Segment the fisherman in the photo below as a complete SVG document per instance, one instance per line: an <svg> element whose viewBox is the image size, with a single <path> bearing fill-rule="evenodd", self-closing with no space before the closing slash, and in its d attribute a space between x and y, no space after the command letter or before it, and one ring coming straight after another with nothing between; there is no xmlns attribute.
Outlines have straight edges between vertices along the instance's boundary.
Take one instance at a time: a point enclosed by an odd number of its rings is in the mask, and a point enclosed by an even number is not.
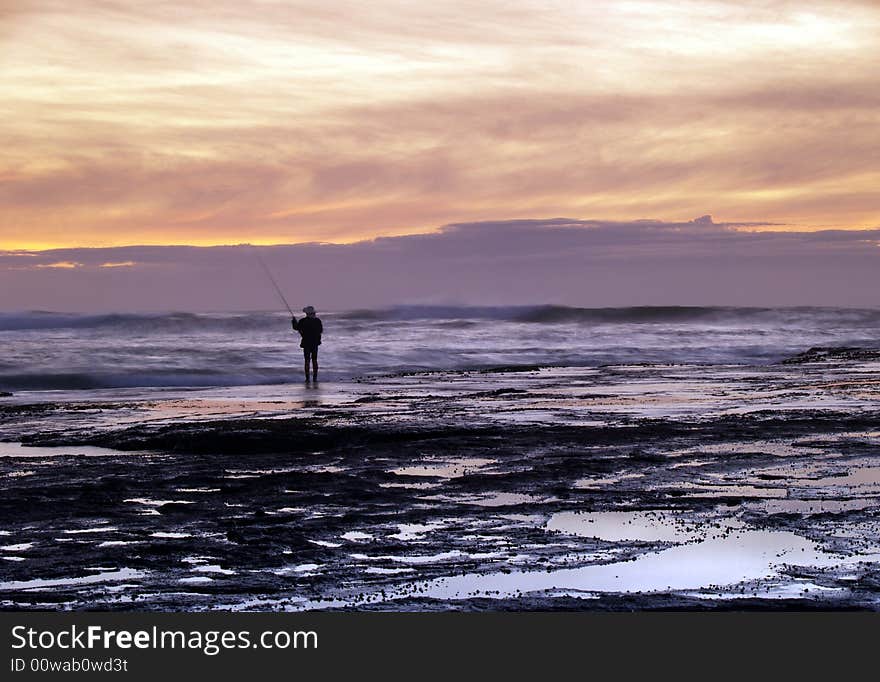
<svg viewBox="0 0 880 682"><path fill-rule="evenodd" d="M300 346L303 350L304 360L305 381L309 384L309 366L311 360L312 370L312 380L317 384L318 366L318 347L321 343L321 337L323 330L322 322L316 315L315 307L309 305L302 309L306 316L298 321L293 316L292 321L293 329L299 332L302 340Z"/></svg>

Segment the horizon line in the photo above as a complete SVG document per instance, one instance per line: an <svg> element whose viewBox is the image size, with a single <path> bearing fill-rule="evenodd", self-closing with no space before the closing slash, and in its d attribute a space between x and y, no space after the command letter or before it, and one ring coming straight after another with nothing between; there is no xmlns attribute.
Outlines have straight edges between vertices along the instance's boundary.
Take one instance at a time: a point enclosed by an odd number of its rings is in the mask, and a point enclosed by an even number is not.
<svg viewBox="0 0 880 682"><path fill-rule="evenodd" d="M586 230L592 225L656 224L661 225L708 225L727 228L737 232L802 233L846 232L870 231L880 229L880 225L842 226L807 226L794 223L757 221L728 221L714 222L710 214L690 220L667 220L655 218L615 219L570 218L562 216L547 218L510 218L448 223L426 230L376 236L351 240L286 242L277 241L217 242L182 242L137 241L109 244L94 244L86 245L68 244L25 246L0 246L0 254L31 254L70 250L101 250L150 247L157 248L230 248L253 247L264 248L306 246L346 246L371 243L380 240L420 236L441 235L453 228L486 224L495 224L532 222L541 223L563 221L569 224L578 223ZM750 229L746 228L782 228L778 229Z"/></svg>

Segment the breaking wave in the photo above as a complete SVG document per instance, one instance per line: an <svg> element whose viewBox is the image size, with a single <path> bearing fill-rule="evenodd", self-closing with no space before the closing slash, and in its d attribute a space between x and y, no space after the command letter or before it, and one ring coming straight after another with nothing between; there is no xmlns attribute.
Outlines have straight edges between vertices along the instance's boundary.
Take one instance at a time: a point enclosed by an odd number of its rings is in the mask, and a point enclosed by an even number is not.
<svg viewBox="0 0 880 682"><path fill-rule="evenodd" d="M739 322L772 321L803 318L837 320L856 325L873 326L880 324L880 311L874 309L660 306L588 308L557 305L523 306L445 306L407 305L378 309L366 309L335 313L320 313L325 319L369 323L434 320L453 326L473 320L550 324L633 324L705 322L735 324ZM211 331L227 331L275 328L286 315L277 313L193 313L181 312L146 314L128 314L124 313L85 315L37 311L22 313L0 313L0 332L57 329L101 329L138 332Z"/></svg>
<svg viewBox="0 0 880 682"><path fill-rule="evenodd" d="M376 309L356 310L338 314L341 319L379 322L417 320L490 320L527 323L558 324L629 324L714 322L731 324L760 321L774 322L789 319L838 319L849 324L872 326L880 324L880 310L801 307L797 308L729 307L705 306L649 306L588 308L557 305L521 306L420 306L414 305Z"/></svg>
<svg viewBox="0 0 880 682"><path fill-rule="evenodd" d="M36 311L25 313L0 313L0 331L48 330L53 329L102 329L139 332L187 330L204 331L226 331L240 329L260 328L276 324L280 316L274 313L220 314L201 314L180 312L149 314L126 314L122 313L95 315L84 315Z"/></svg>

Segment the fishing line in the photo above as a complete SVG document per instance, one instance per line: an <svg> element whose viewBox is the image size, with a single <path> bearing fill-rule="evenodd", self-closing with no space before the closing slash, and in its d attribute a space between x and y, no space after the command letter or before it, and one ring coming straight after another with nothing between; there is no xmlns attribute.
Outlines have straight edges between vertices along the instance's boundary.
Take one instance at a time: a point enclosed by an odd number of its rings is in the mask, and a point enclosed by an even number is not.
<svg viewBox="0 0 880 682"><path fill-rule="evenodd" d="M254 254L262 267L291 316L295 318L295 316L272 273L267 265L263 260L258 251L254 250Z"/></svg>

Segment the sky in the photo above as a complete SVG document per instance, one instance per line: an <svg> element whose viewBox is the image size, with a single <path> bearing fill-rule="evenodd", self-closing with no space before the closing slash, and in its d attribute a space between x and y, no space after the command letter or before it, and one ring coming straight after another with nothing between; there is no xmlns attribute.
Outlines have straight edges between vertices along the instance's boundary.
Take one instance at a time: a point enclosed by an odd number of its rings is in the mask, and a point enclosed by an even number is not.
<svg viewBox="0 0 880 682"><path fill-rule="evenodd" d="M48 310L78 312L285 310L260 262L262 258L295 312L310 303L323 312L402 305L520 305L555 304L590 307L659 305L816 306L880 307L880 230L764 231L753 225L717 223L708 216L685 222L636 221L632 222L582 221L567 219L496 221L448 225L438 232L380 238L347 244L306 244L282 246L141 246L0 253L0 310Z"/></svg>
<svg viewBox="0 0 880 682"><path fill-rule="evenodd" d="M439 0L421 3L410 0L173 0L0 0L0 250L5 254L3 307L19 309L63 281L70 306L88 307L96 300L91 269L128 283L144 281L141 260L98 250L93 256L127 264L103 268L81 249L135 246L310 245L305 251L324 257L336 244L364 254L393 236L432 235L442 241L469 231L454 225L496 224L500 243L526 221L546 229L558 215L573 225L683 224L708 213L727 231L792 233L874 230L880 225L880 4L873 0ZM25 267L21 251L52 264L58 249L71 251L71 267ZM423 297L481 297L441 282ZM573 285L540 291L571 301L592 298ZM338 283L338 298L368 298L353 280ZM877 244L865 235L858 247L874 259ZM672 284L657 295L670 300L680 293ZM179 251L165 250L169 267L179 262ZM147 307L171 305L157 293ZM691 254L691 244L681 244L680 259ZM607 300L635 298L609 291Z"/></svg>
<svg viewBox="0 0 880 682"><path fill-rule="evenodd" d="M0 144L0 249L139 244L194 244L336 242L429 231L457 222L566 216L611 220L686 220L709 212L721 220L779 222L783 229L864 228L879 224L880 4L872 0L642 0L453 0L293 1L269 0L76 0L0 0Z"/></svg>

